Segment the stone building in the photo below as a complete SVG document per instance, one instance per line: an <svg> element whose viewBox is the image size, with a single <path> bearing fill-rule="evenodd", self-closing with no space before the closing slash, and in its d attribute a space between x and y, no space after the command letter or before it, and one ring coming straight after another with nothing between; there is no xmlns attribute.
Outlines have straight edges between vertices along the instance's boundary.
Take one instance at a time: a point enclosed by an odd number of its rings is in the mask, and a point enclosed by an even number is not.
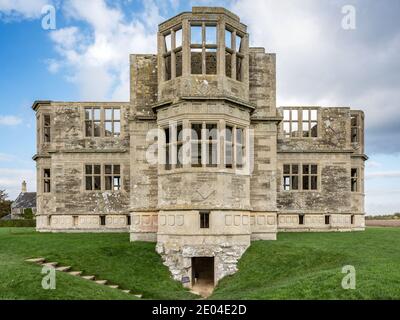
<svg viewBox="0 0 400 320"><path fill-rule="evenodd" d="M347 108L326 108L310 106L276 108L276 56L260 48L249 47L247 28L236 15L222 8L194 7L191 12L185 12L159 25L157 54L130 55L130 102L70 102L36 101L33 106L37 116L37 194L38 200L37 231L66 232L130 232L131 241L157 241L157 248L175 279L189 286L204 278L214 283L237 270L237 262L253 240L275 240L279 231L348 231L364 229L364 163L367 158L364 153L364 113Z"/></svg>
<svg viewBox="0 0 400 320"><path fill-rule="evenodd" d="M31 210L31 215L37 214L36 213L36 192L27 192L27 185L25 181L22 182L21 192L16 199L11 205L11 210L10 219L12 220L17 219L24 219L27 213L26 209Z"/></svg>

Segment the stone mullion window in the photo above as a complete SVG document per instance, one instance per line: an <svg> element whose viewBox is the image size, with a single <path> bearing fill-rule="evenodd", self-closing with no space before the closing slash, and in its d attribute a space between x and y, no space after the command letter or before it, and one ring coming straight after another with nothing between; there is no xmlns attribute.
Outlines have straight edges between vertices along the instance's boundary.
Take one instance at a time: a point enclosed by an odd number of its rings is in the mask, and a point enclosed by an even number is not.
<svg viewBox="0 0 400 320"><path fill-rule="evenodd" d="M106 164L103 171L104 173L104 177L105 185L104 190L109 191L117 191L121 190L121 169L120 165Z"/></svg>
<svg viewBox="0 0 400 320"><path fill-rule="evenodd" d="M307 109L298 108L294 109L284 109L283 114L284 112L283 127L283 131L285 138L313 138L318 137L318 110L314 109Z"/></svg>
<svg viewBox="0 0 400 320"><path fill-rule="evenodd" d="M164 161L165 165L165 170L171 170L172 168L172 162L171 155L172 157L171 149L172 145L171 140L171 127L167 126L169 127L164 128L165 142L165 146L164 153L165 157Z"/></svg>
<svg viewBox="0 0 400 320"><path fill-rule="evenodd" d="M50 114L44 114L43 117L43 142L46 143L50 143L51 141L51 118Z"/></svg>
<svg viewBox="0 0 400 320"><path fill-rule="evenodd" d="M102 125L101 112L101 108L85 108L85 133L86 137L101 137L101 129Z"/></svg>
<svg viewBox="0 0 400 320"><path fill-rule="evenodd" d="M226 76L238 81L243 81L243 62L245 58L244 54L242 52L242 47L244 35L238 33L235 29L231 29L230 27L226 27L225 32L225 74Z"/></svg>
<svg viewBox="0 0 400 320"><path fill-rule="evenodd" d="M318 135L318 114L317 110L313 109L305 109L307 110L302 110L301 114L302 118L301 120L302 124L302 135L304 138L311 137L317 137Z"/></svg>
<svg viewBox="0 0 400 320"><path fill-rule="evenodd" d="M287 164L289 165L284 165L283 170L283 187L284 191L299 190L299 184L300 178L299 165L297 164Z"/></svg>
<svg viewBox="0 0 400 320"><path fill-rule="evenodd" d="M236 80L239 81L243 81L243 62L245 58L245 57L242 53L243 37L235 32L235 68Z"/></svg>
<svg viewBox="0 0 400 320"><path fill-rule="evenodd" d="M357 115L353 115L352 117L351 115L351 142L353 143L357 143L361 141L359 141L360 133L359 135L360 129L359 122L359 118Z"/></svg>
<svg viewBox="0 0 400 320"><path fill-rule="evenodd" d="M195 23L191 25L191 42L190 46L191 56L191 74L212 75L216 75L217 73L218 57L217 59L218 45L218 34L217 25L213 23L205 23L197 24Z"/></svg>
<svg viewBox="0 0 400 320"><path fill-rule="evenodd" d="M303 164L302 167L302 190L318 190L318 167L317 165L307 164Z"/></svg>
<svg viewBox="0 0 400 320"><path fill-rule="evenodd" d="M203 74L203 25L201 24L192 24L190 28L191 36L191 42L190 47L191 55L191 74L195 74L198 75Z"/></svg>
<svg viewBox="0 0 400 320"><path fill-rule="evenodd" d="M237 127L235 137L236 135L236 153L235 151L236 157L236 168L241 169L246 165L246 132L245 128Z"/></svg>
<svg viewBox="0 0 400 320"><path fill-rule="evenodd" d="M352 168L351 171L351 191L354 192L358 192L360 191L359 176L359 169L355 168Z"/></svg>
<svg viewBox="0 0 400 320"><path fill-rule="evenodd" d="M184 154L183 153L183 124L179 122L176 126L174 137L176 137L175 141L174 142L174 152L176 156L175 163L174 161L175 167L176 168L182 168L183 166L184 159L183 158Z"/></svg>
<svg viewBox="0 0 400 320"><path fill-rule="evenodd" d="M210 212L206 211L208 212L200 212L200 228L203 229L209 229L210 227Z"/></svg>
<svg viewBox="0 0 400 320"><path fill-rule="evenodd" d="M194 123L191 124L191 166L194 167L202 167L203 165L204 158L203 157L203 122Z"/></svg>
<svg viewBox="0 0 400 320"><path fill-rule="evenodd" d="M172 35L173 34L169 33L165 35L164 36L164 52L163 56L164 62L165 75L165 79L163 80L167 81L172 79Z"/></svg>
<svg viewBox="0 0 400 320"><path fill-rule="evenodd" d="M176 53L175 51L176 47L176 43L175 32L173 29L171 32L171 79L174 79L176 76Z"/></svg>
<svg viewBox="0 0 400 320"><path fill-rule="evenodd" d="M106 137L113 137L120 136L121 132L120 113L120 109L118 108L108 108L104 109L104 133Z"/></svg>
<svg viewBox="0 0 400 320"><path fill-rule="evenodd" d="M181 26L177 29L173 30L173 38L172 49L173 47L172 54L172 78L174 78L182 76L183 68L183 35L182 26Z"/></svg>
<svg viewBox="0 0 400 320"><path fill-rule="evenodd" d="M102 189L102 178L101 180L102 175L101 168L102 166L98 164L92 164L88 165L85 165L85 190L88 191L101 191Z"/></svg>
<svg viewBox="0 0 400 320"><path fill-rule="evenodd" d="M203 28L205 43L203 44L204 48L204 65L203 74L212 75L216 75L218 71L217 67L218 65L218 32L217 25L213 24L205 24Z"/></svg>
<svg viewBox="0 0 400 320"><path fill-rule="evenodd" d="M233 58L234 54L233 45L233 32L230 28L226 28L225 33L225 75L228 77L232 78L233 76Z"/></svg>
<svg viewBox="0 0 400 320"><path fill-rule="evenodd" d="M230 169L234 167L234 127L230 125L226 125L225 130L225 168L229 168Z"/></svg>
<svg viewBox="0 0 400 320"><path fill-rule="evenodd" d="M206 159L206 167L218 167L219 160L219 144L218 142L219 140L218 123L205 123L205 135L203 138L205 146L204 159Z"/></svg>
<svg viewBox="0 0 400 320"><path fill-rule="evenodd" d="M295 137L299 136L298 135L299 127L299 111L290 109L288 110L284 110L284 115L283 128L284 134L286 138Z"/></svg>
<svg viewBox="0 0 400 320"><path fill-rule="evenodd" d="M43 169L43 192L46 193L51 193L51 169L47 168L45 169Z"/></svg>

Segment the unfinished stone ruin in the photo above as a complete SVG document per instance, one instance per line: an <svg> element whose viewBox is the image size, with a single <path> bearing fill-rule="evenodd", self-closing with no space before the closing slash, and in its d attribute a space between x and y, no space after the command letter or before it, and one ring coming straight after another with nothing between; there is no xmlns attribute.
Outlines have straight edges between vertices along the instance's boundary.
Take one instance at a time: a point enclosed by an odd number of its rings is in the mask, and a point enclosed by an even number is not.
<svg viewBox="0 0 400 320"><path fill-rule="evenodd" d="M175 279L190 287L202 280L215 285L220 279L237 271L237 262L253 240L276 240L277 232L348 231L364 230L364 164L368 157L364 153L364 112L342 107L297 106L276 108L276 56L262 48L249 47L247 28L236 15L222 8L210 7L194 7L191 12L184 12L160 24L158 35L158 52L154 54L130 55L131 98L129 102L71 102L37 101L33 105L37 118L37 154L33 157L37 164L37 230L43 232L130 232L130 240L158 242L156 248Z"/></svg>

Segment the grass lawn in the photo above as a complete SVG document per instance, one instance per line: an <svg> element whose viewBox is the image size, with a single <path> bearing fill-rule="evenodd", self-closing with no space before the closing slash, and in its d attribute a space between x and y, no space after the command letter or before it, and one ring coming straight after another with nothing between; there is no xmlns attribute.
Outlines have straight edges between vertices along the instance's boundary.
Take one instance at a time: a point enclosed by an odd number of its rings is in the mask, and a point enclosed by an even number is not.
<svg viewBox="0 0 400 320"><path fill-rule="evenodd" d="M118 284L123 289L130 289L134 293L143 294L143 299L189 299L196 297L182 288L181 284L170 279L168 269L163 265L160 257L155 251L155 244L149 243L129 243L129 234L60 234L38 233L29 228L0 228L0 299L135 299L134 295L129 295L117 290L104 286L63 273L57 272L56 282L57 290L43 290L41 284L42 278L41 267L23 261L28 258L44 257L50 261L56 261L65 266L73 266L74 270L83 272L88 275L94 275L98 278L108 280L114 284Z"/></svg>
<svg viewBox="0 0 400 320"><path fill-rule="evenodd" d="M218 299L400 299L400 228L368 228L366 232L346 233L291 233L279 234L277 242L254 242L238 265L240 271L233 276L222 280L211 298ZM342 280L345 275L341 273L342 267L350 264L356 268L356 290L344 290L341 285Z"/></svg>
<svg viewBox="0 0 400 320"><path fill-rule="evenodd" d="M218 299L400 299L400 228L369 228L366 232L348 233L308 233L278 234L278 241L254 242L239 263L239 272L222 280L211 298ZM169 272L155 251L155 243L130 243L128 234L40 234L29 228L0 228L0 299L133 299L134 297L113 289L57 272L57 289L46 291L41 288L41 267L24 262L25 258L38 257L45 257L84 272L110 281L134 292L142 294L144 299L188 299L197 298L181 287L180 283L171 280ZM343 290L340 283L345 275L340 272L345 265L353 265L356 269L357 275L356 290Z"/></svg>

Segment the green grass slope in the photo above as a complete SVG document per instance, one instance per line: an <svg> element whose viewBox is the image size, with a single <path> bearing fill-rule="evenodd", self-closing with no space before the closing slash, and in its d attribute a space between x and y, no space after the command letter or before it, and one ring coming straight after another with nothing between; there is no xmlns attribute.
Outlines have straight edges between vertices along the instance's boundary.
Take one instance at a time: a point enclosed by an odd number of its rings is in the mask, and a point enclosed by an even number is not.
<svg viewBox="0 0 400 320"><path fill-rule="evenodd" d="M62 273L57 272L57 290L44 290L41 286L42 276L40 267L23 261L28 258L43 257L70 266L89 275L95 275L99 278L108 280L124 289L129 289L136 293L143 294L143 299L188 299L196 297L183 289L180 283L171 280L168 269L163 265L160 257L155 251L155 244L147 243L129 243L129 234L58 234L36 233L34 229L16 228L0 228L0 299L126 299L135 298L122 292Z"/></svg>
<svg viewBox="0 0 400 320"><path fill-rule="evenodd" d="M218 299L400 299L400 228L383 229L379 228L371 228L364 232L348 233L282 233L278 235L278 242L254 242L239 263L239 272L232 276L222 280L211 298ZM356 290L344 290L341 285L343 277L342 268L347 265L353 265L356 270Z"/></svg>
<svg viewBox="0 0 400 320"><path fill-rule="evenodd" d="M266 241L254 242L240 261L238 273L221 281L211 298L218 299L400 299L400 228L370 228L366 232L348 233L308 233L278 234L278 241ZM143 294L144 299L187 299L198 298L182 288L180 283L171 280L169 272L155 251L155 244L147 243L130 243L128 234L39 234L28 228L0 228L0 299L134 299L131 295L62 273L57 272L57 290L44 290L41 286L42 277L39 266L23 262L26 258L45 257L102 279L106 279L134 292ZM356 269L356 290L344 290L341 285L344 276L341 272L344 265L353 265Z"/></svg>

